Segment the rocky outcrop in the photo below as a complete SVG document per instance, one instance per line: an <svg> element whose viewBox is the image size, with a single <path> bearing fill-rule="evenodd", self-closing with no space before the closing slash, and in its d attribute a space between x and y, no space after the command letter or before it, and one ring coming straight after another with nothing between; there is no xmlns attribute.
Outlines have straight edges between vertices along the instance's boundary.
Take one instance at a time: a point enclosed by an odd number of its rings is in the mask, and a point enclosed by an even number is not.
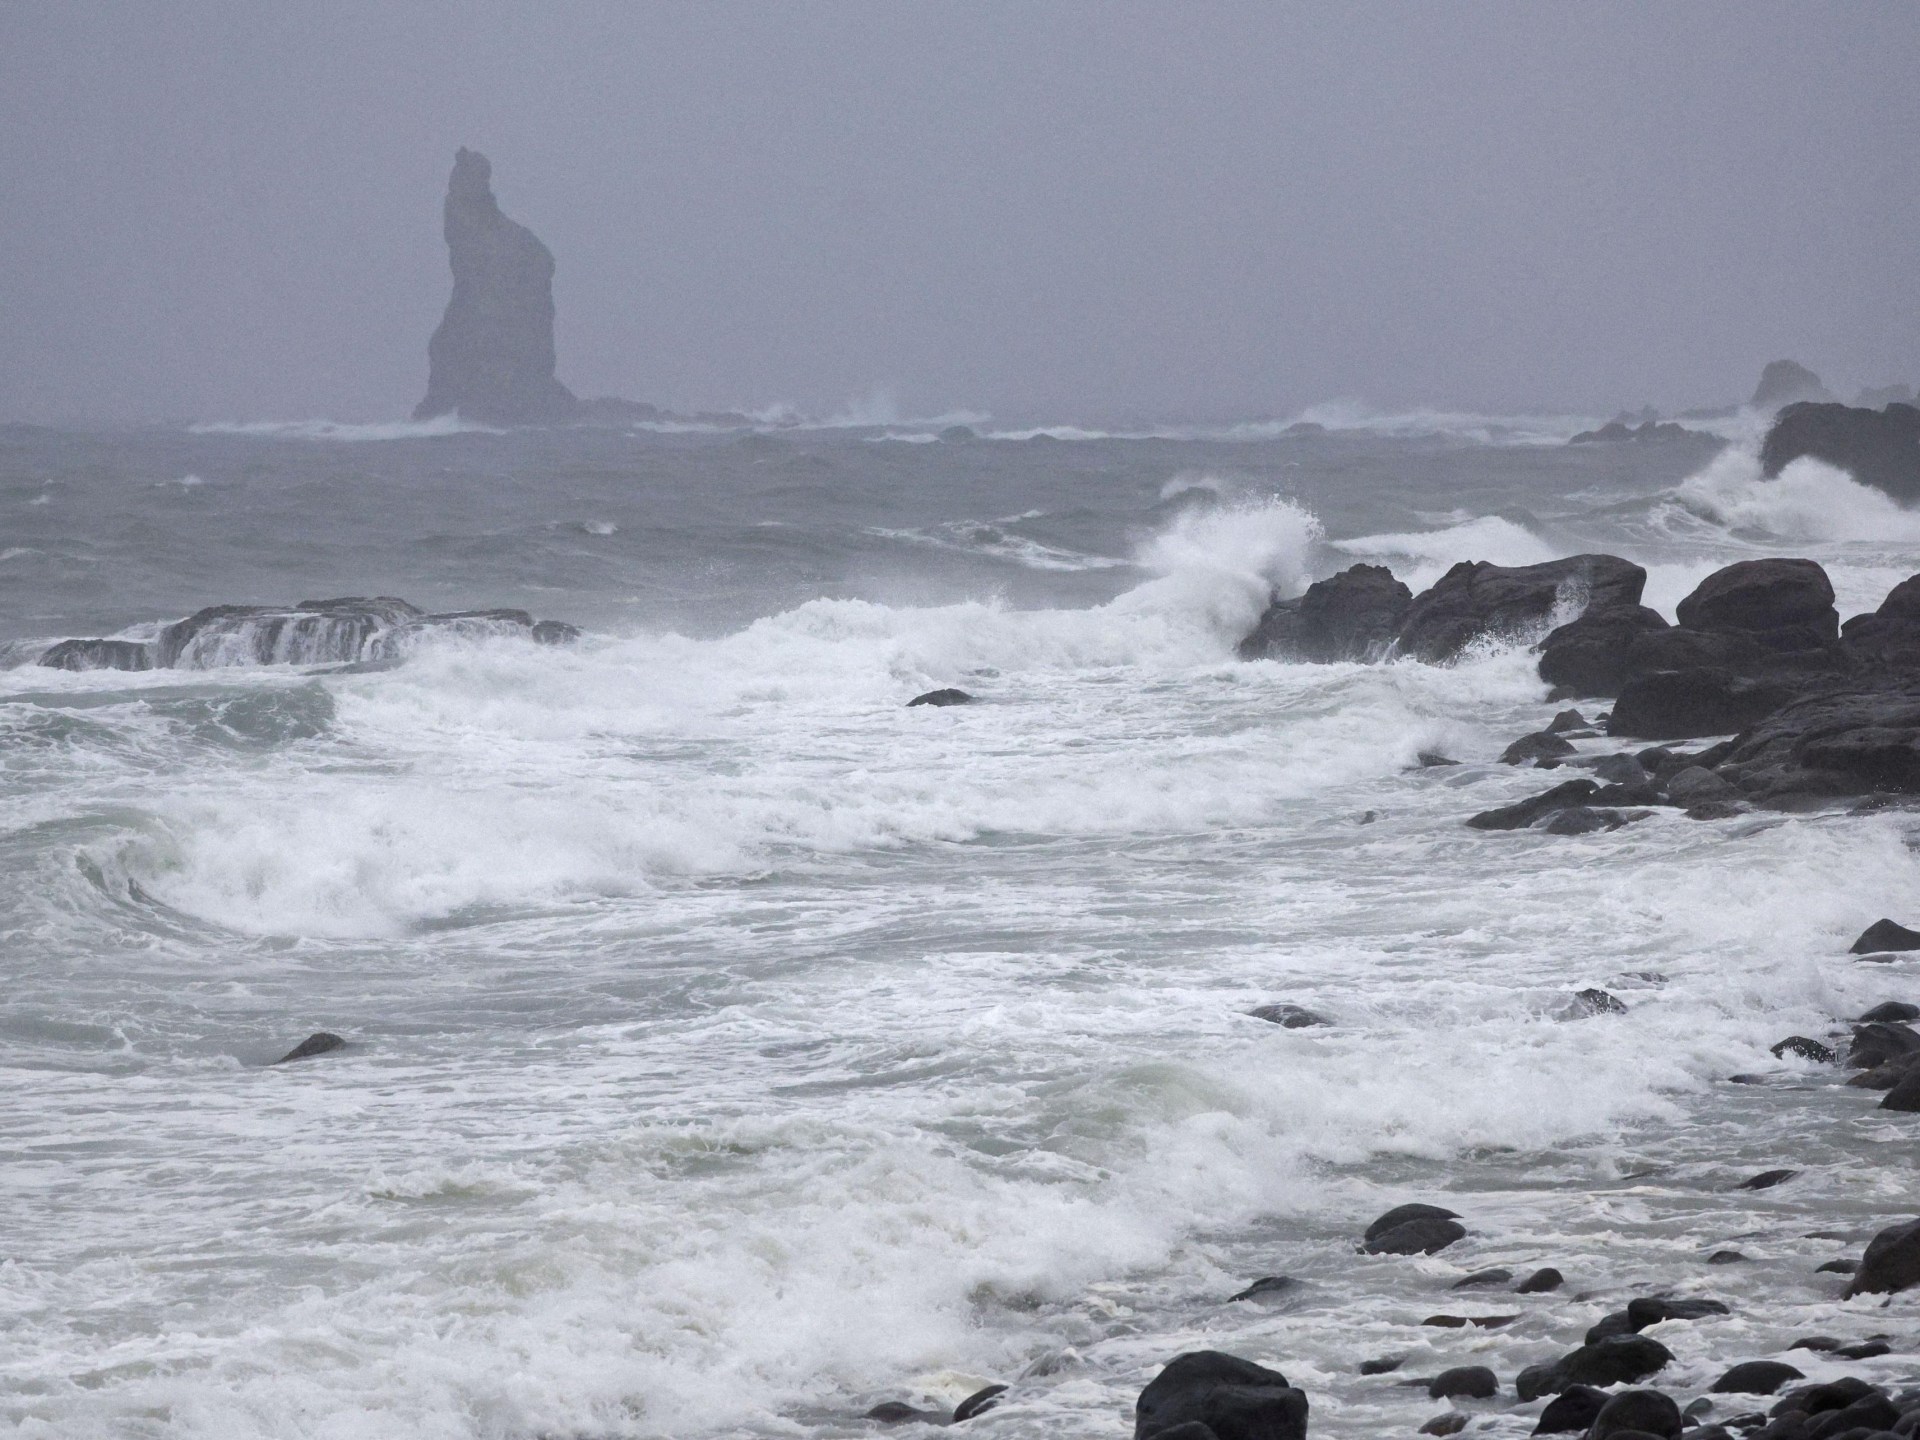
<svg viewBox="0 0 1920 1440"><path fill-rule="evenodd" d="M456 412L464 419L494 425L545 424L575 419L580 402L555 378L553 256L532 232L503 215L490 187L491 163L476 151L458 150L444 205L444 229L454 282L447 309L429 344L430 373L428 393L413 412L416 421Z"/></svg>
<svg viewBox="0 0 1920 1440"><path fill-rule="evenodd" d="M294 606L214 605L161 627L153 640L79 639L60 641L42 653L37 663L52 668L79 670L219 669L239 666L339 664L401 659L428 636L479 638L517 635L544 644L567 644L580 637L577 628L559 621L538 620L518 609L428 613L397 597L345 597L301 602Z"/></svg>
<svg viewBox="0 0 1920 1440"><path fill-rule="evenodd" d="M1612 555L1584 555L1523 567L1503 567L1484 562L1462 562L1452 567L1433 587L1412 600L1399 635L1399 652L1434 663L1454 659L1474 640L1485 635L1516 637L1538 630L1562 604L1591 612L1638 606L1647 573L1640 567Z"/></svg>
<svg viewBox="0 0 1920 1440"><path fill-rule="evenodd" d="M1761 460L1764 475L1774 479L1792 461L1810 456L1848 471L1858 482L1875 487L1905 504L1920 500L1920 409L1911 404L1893 403L1878 411L1830 403L1798 403L1782 410L1762 443Z"/></svg>
<svg viewBox="0 0 1920 1440"><path fill-rule="evenodd" d="M1383 566L1360 564L1312 585L1298 598L1272 601L1252 633L1241 642L1238 653L1242 659L1274 659L1320 663L1379 660L1394 643L1413 599L1411 590Z"/></svg>
<svg viewBox="0 0 1920 1440"><path fill-rule="evenodd" d="M1569 444L1636 442L1664 442L1694 440L1707 440L1719 444L1725 443L1717 436L1688 429L1674 422L1663 422L1651 419L1634 426L1623 418L1617 418L1596 429L1577 433L1570 438Z"/></svg>
<svg viewBox="0 0 1920 1440"><path fill-rule="evenodd" d="M1749 404L1756 409L1772 411L1795 402L1824 402L1836 399L1816 374L1793 360L1770 361L1765 367Z"/></svg>

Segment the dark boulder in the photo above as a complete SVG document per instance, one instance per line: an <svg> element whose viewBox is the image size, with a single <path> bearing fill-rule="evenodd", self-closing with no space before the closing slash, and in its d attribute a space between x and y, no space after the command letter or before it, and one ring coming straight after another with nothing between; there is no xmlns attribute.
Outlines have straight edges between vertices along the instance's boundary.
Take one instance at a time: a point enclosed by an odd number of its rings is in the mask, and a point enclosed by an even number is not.
<svg viewBox="0 0 1920 1440"><path fill-rule="evenodd" d="M536 643L551 646L569 645L578 641L582 633L578 627L565 622L550 620L539 620L530 627L530 636Z"/></svg>
<svg viewBox="0 0 1920 1440"><path fill-rule="evenodd" d="M1558 759L1575 753L1576 747L1558 734L1544 731L1524 736L1510 744L1500 757L1501 763L1515 765Z"/></svg>
<svg viewBox="0 0 1920 1440"><path fill-rule="evenodd" d="M1512 1271L1504 1268L1490 1268L1470 1274L1454 1282L1449 1288L1455 1290L1470 1289L1504 1285L1513 1278Z"/></svg>
<svg viewBox="0 0 1920 1440"><path fill-rule="evenodd" d="M1906 1113L1920 1113L1920 1063L1912 1066L1888 1089L1879 1106L1883 1110Z"/></svg>
<svg viewBox="0 0 1920 1440"><path fill-rule="evenodd" d="M1155 1440L1219 1440L1217 1433L1201 1421L1190 1421L1155 1433Z"/></svg>
<svg viewBox="0 0 1920 1440"><path fill-rule="evenodd" d="M1000 1399L1010 1388L1004 1384L993 1384L984 1387L962 1400L952 1413L952 1423L963 1423L996 1407Z"/></svg>
<svg viewBox="0 0 1920 1440"><path fill-rule="evenodd" d="M1628 813L1612 809L1583 806L1573 806L1559 809L1539 827L1545 833L1562 836L1574 836L1615 830L1644 817L1647 812Z"/></svg>
<svg viewBox="0 0 1920 1440"><path fill-rule="evenodd" d="M1734 734L1745 730L1808 692L1807 681L1796 677L1749 678L1720 667L1706 666L1687 669L1661 669L1636 675L1620 687L1607 728L1608 735L1644 739L1669 740Z"/></svg>
<svg viewBox="0 0 1920 1440"><path fill-rule="evenodd" d="M1242 659L1268 658L1319 663L1380 660L1391 648L1412 601L1412 592L1385 567L1361 564L1312 585L1297 599L1273 601L1254 630L1238 647Z"/></svg>
<svg viewBox="0 0 1920 1440"><path fill-rule="evenodd" d="M1247 1013L1250 1017L1276 1024L1284 1028L1306 1028L1332 1025L1332 1021L1323 1015L1295 1004L1277 1002L1257 1007Z"/></svg>
<svg viewBox="0 0 1920 1440"><path fill-rule="evenodd" d="M1611 993L1599 988L1588 988L1575 993L1568 1008L1570 1018L1595 1016L1605 1014L1627 1014L1628 1007Z"/></svg>
<svg viewBox="0 0 1920 1440"><path fill-rule="evenodd" d="M1793 1366L1778 1361L1751 1361L1733 1366L1709 1387L1713 1393L1740 1393L1760 1395L1772 1395L1786 1382L1804 1378L1803 1373Z"/></svg>
<svg viewBox="0 0 1920 1440"><path fill-rule="evenodd" d="M1197 1351L1176 1356L1143 1390L1136 1404L1135 1440L1146 1440L1195 1421L1212 1430L1219 1440L1305 1440L1309 1407L1306 1394L1290 1386L1284 1374L1219 1351Z"/></svg>
<svg viewBox="0 0 1920 1440"><path fill-rule="evenodd" d="M1847 1291L1848 1297L1863 1294L1896 1293L1920 1283L1920 1218L1882 1230L1867 1244L1860 1267Z"/></svg>
<svg viewBox="0 0 1920 1440"><path fill-rule="evenodd" d="M153 668L153 650L148 643L114 639L64 639L43 652L36 663L45 667L77 672L101 670L144 671Z"/></svg>
<svg viewBox="0 0 1920 1440"><path fill-rule="evenodd" d="M889 1426L922 1421L938 1425L949 1424L949 1416L942 1412L919 1409L901 1401L887 1401L876 1405L866 1412L864 1418Z"/></svg>
<svg viewBox="0 0 1920 1440"><path fill-rule="evenodd" d="M1771 558L1738 562L1713 573L1679 603L1676 612L1680 626L1695 631L1732 633L1755 638L1772 650L1815 649L1838 642L1839 624L1831 583L1820 565L1808 559Z"/></svg>
<svg viewBox="0 0 1920 1440"><path fill-rule="evenodd" d="M1411 1220L1388 1229L1367 1240L1363 1247L1367 1254L1436 1254L1466 1236L1465 1228L1455 1220L1429 1218Z"/></svg>
<svg viewBox="0 0 1920 1440"><path fill-rule="evenodd" d="M1460 1366L1443 1371L1430 1382L1427 1393L1430 1399L1466 1398L1473 1399L1488 1399L1498 1392L1498 1382L1492 1370L1484 1366Z"/></svg>
<svg viewBox="0 0 1920 1440"><path fill-rule="evenodd" d="M1616 1336L1636 1334L1640 1328L1625 1310L1609 1313L1587 1329L1583 1336L1583 1344L1592 1345Z"/></svg>
<svg viewBox="0 0 1920 1440"><path fill-rule="evenodd" d="M1760 1190L1772 1188L1801 1174L1800 1170L1783 1168L1763 1171L1741 1182L1737 1188L1751 1190Z"/></svg>
<svg viewBox="0 0 1920 1440"><path fill-rule="evenodd" d="M1832 1063L1835 1057L1831 1048L1807 1036L1793 1035L1786 1038L1770 1047L1770 1053L1777 1058L1784 1058L1789 1055L1819 1063Z"/></svg>
<svg viewBox="0 0 1920 1440"><path fill-rule="evenodd" d="M1554 1267L1544 1267L1535 1271L1515 1287L1515 1293L1527 1294L1552 1292L1560 1288L1565 1282L1563 1274Z"/></svg>
<svg viewBox="0 0 1920 1440"><path fill-rule="evenodd" d="M348 1042L338 1035L327 1032L315 1032L273 1063L277 1065L325 1054L346 1047Z"/></svg>
<svg viewBox="0 0 1920 1440"><path fill-rule="evenodd" d="M1705 1263L1712 1266L1720 1266L1744 1263L1747 1257L1742 1252L1732 1249L1724 1249L1713 1252L1706 1257Z"/></svg>
<svg viewBox="0 0 1920 1440"><path fill-rule="evenodd" d="M1588 1385L1574 1385L1563 1388L1543 1409L1532 1434L1537 1435L1586 1432L1609 1398L1601 1391Z"/></svg>
<svg viewBox="0 0 1920 1440"><path fill-rule="evenodd" d="M1637 604L1589 609L1579 617L1551 631L1541 643L1538 673L1559 695L1569 697L1613 697L1638 670L1634 655L1646 637L1671 628L1661 614Z"/></svg>
<svg viewBox="0 0 1920 1440"><path fill-rule="evenodd" d="M1583 805L1601 788L1593 780L1581 779L1565 782L1537 795L1510 805L1478 813L1465 822L1469 827L1484 830L1514 830L1526 828L1557 811Z"/></svg>
<svg viewBox="0 0 1920 1440"><path fill-rule="evenodd" d="M462 148L457 153L444 204L444 234L453 276L453 291L444 315L429 344L430 373L428 393L413 412L416 421L456 412L464 419L498 425L548 424L576 418L580 402L555 377L553 255L530 231L503 215L490 186L491 167L484 155Z"/></svg>
<svg viewBox="0 0 1920 1440"><path fill-rule="evenodd" d="M1437 664L1455 658L1475 639L1484 636L1519 638L1541 627L1563 603L1591 611L1638 605L1646 578L1644 569L1612 555L1582 555L1532 566L1504 567L1484 562L1462 562L1452 567L1435 585L1412 600L1397 642L1402 653Z"/></svg>
<svg viewBox="0 0 1920 1440"><path fill-rule="evenodd" d="M907 709L921 706L948 707L974 703L975 697L965 691L955 688L946 688L922 693L907 702Z"/></svg>
<svg viewBox="0 0 1920 1440"><path fill-rule="evenodd" d="M1377 1218L1367 1227L1362 1240L1370 1242L1391 1230L1410 1222L1422 1220L1456 1220L1460 1218L1457 1213L1445 1208L1419 1202L1413 1202L1394 1207Z"/></svg>
<svg viewBox="0 0 1920 1440"><path fill-rule="evenodd" d="M1559 1381L1556 1390L1570 1384L1587 1384L1599 1387L1635 1383L1659 1371L1674 1360L1672 1354L1663 1344L1642 1335L1634 1334L1613 1337L1580 1347L1557 1362Z"/></svg>
<svg viewBox="0 0 1920 1440"><path fill-rule="evenodd" d="M1730 1313L1724 1302L1702 1298L1679 1298L1668 1296L1634 1298L1628 1303L1627 1312L1636 1330L1671 1320L1693 1320Z"/></svg>
<svg viewBox="0 0 1920 1440"><path fill-rule="evenodd" d="M1868 1010L1857 1018L1857 1023L1901 1023L1920 1020L1920 1007L1908 1002L1886 1001Z"/></svg>
<svg viewBox="0 0 1920 1440"><path fill-rule="evenodd" d="M1920 934L1889 919L1883 918L1867 928L1854 942L1849 952L1855 955L1884 952L1900 952L1920 950Z"/></svg>
<svg viewBox="0 0 1920 1440"><path fill-rule="evenodd" d="M1677 1402L1660 1392L1651 1390L1627 1390L1611 1396L1597 1414L1588 1433L1590 1440L1607 1440L1611 1436L1641 1433L1676 1440L1682 1430L1682 1418Z"/></svg>
<svg viewBox="0 0 1920 1440"><path fill-rule="evenodd" d="M1419 1434L1445 1437L1454 1435L1464 1430L1470 1418L1466 1413L1458 1411L1450 1411L1429 1419L1419 1427Z"/></svg>
<svg viewBox="0 0 1920 1440"><path fill-rule="evenodd" d="M1278 1299L1297 1290L1301 1283L1292 1277L1283 1275L1258 1278L1241 1291L1229 1297L1229 1303L1247 1301Z"/></svg>
<svg viewBox="0 0 1920 1440"><path fill-rule="evenodd" d="M1920 1053L1920 1033L1906 1025L1875 1022L1854 1026L1848 1053L1848 1064L1858 1068L1875 1068L1893 1062L1903 1062Z"/></svg>
<svg viewBox="0 0 1920 1440"><path fill-rule="evenodd" d="M1405 1362L1405 1356L1375 1358L1363 1361L1358 1368L1358 1373L1364 1376L1369 1376L1390 1373L1400 1368Z"/></svg>
<svg viewBox="0 0 1920 1440"><path fill-rule="evenodd" d="M1776 477L1792 462L1807 455L1846 470L1861 484L1871 486L1906 504L1920 499L1920 408L1895 402L1878 411L1832 403L1805 402L1789 405L1777 417L1761 445L1761 466L1768 479Z"/></svg>

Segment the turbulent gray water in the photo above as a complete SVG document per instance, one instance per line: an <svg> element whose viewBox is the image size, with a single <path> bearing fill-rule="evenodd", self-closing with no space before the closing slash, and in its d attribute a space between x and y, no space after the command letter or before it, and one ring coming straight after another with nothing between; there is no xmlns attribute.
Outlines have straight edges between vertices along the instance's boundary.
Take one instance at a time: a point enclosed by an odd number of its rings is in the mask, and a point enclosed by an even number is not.
<svg viewBox="0 0 1920 1440"><path fill-rule="evenodd" d="M1322 436L1238 430L934 440L935 426L710 434L297 425L91 434L0 428L0 1235L0 1416L23 1437L857 1436L878 1400L948 1404L991 1380L1014 1389L969 1429L1006 1437L1124 1436L1139 1386L1179 1349L1212 1345L1278 1366L1312 1396L1316 1436L1404 1434L1443 1406L1356 1363L1405 1352L1405 1375L1488 1362L1504 1384L1473 1433L1526 1435L1538 1405L1509 1410L1514 1369L1567 1350L1602 1312L1654 1287L1726 1299L1729 1318L1658 1326L1680 1391L1809 1333L1895 1335L1894 1355L1848 1364L1792 1352L1809 1375L1912 1376L1913 1302L1846 1302L1818 1265L1914 1207L1912 1125L1768 1044L1920 988L1909 965L1859 966L1844 947L1873 918L1920 916L1920 879L1906 813L1655 820L1601 836L1483 835L1459 821L1540 783L1491 759L1551 712L1522 646L1489 644L1457 666L1292 666L1231 659L1269 593L1367 558L1422 586L1459 558L1521 563L1599 548L1645 563L1662 610L1727 560L1786 552L1822 560L1849 615L1920 567L1920 519L1810 461L1762 483L1749 443L1562 447L1577 422L1354 416ZM432 611L514 606L586 631L558 648L513 635L429 635L400 662L67 673L31 663L56 638L152 633L202 605L396 594ZM1448 1203L1472 1238L1430 1259L1355 1256L1365 1221L1407 1198ZM1566 1271L1560 1295L1451 1294L1451 1281L1490 1264ZM1244 1014L1277 999L1325 1011L1334 1027L1287 1031ZM1252 1278L1284 1272L1305 1281L1277 1305L1225 1301ZM284 1068L263 1063L319 1028L351 1048ZM1630 1012L1568 1021L1568 993L1599 984ZM1424 1328L1435 1312L1519 1315L1501 1330ZM906 710L916 692L956 684L982 704ZM1763 1193L1729 1187L1778 1164L1805 1173ZM1466 763L1413 769L1428 748Z"/></svg>

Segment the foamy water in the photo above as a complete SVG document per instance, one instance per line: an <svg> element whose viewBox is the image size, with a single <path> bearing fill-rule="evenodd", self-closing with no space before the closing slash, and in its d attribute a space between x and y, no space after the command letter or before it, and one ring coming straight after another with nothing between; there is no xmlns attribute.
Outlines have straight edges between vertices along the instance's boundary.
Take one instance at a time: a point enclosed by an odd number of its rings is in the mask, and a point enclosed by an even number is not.
<svg viewBox="0 0 1920 1440"><path fill-rule="evenodd" d="M1296 439L1233 452L1170 442L1007 449L591 436L591 461L476 496L469 486L550 463L532 440L481 436L473 475L403 460L381 540L358 518L380 491L289 436L144 440L121 476L142 547L198 557L205 600L286 599L242 551L297 496L311 525L279 558L291 587L533 606L591 629L576 647L447 638L394 667L65 674L27 665L0 671L0 1036L4 1036L0 1416L26 1437L859 1436L880 1399L949 1404L991 1380L1014 1388L974 1429L1011 1437L1126 1435L1138 1387L1178 1350L1207 1344L1276 1364L1313 1397L1315 1435L1409 1433L1440 1405L1354 1368L1367 1355L1408 1353L1405 1375L1486 1362L1501 1375L1569 1348L1601 1312L1656 1286L1727 1299L1727 1321L1660 1326L1681 1389L1807 1334L1910 1330L1910 1304L1871 1310L1812 1269L1912 1205L1906 1130L1768 1044L1909 990L1912 968L1858 966L1843 950L1870 919L1920 914L1920 880L1903 814L1767 816L1703 825L1670 813L1603 836L1480 835L1459 821L1541 785L1492 758L1552 712L1524 651L1487 648L1456 667L1239 664L1230 656L1267 597L1363 557L1417 580L1461 559L1527 560L1604 547L1648 563L1664 607L1696 576L1747 553L1814 553L1856 608L1916 565L1897 533L1806 519L1868 504L1832 472L1798 471L1771 490L1734 453L1677 475L1580 453L1432 452L1394 440L1301 471ZM4 593L14 639L165 619L166 576L123 563L101 493L53 490L66 515L22 536L48 563ZM1352 1240L1374 1213L1416 1197L1462 1210L1472 1239L1425 1260L1356 1257ZM1560 1296L1450 1293L1453 1279L1490 1264L1566 1270ZM0 503L25 516L51 461L13 456ZM349 1050L283 1068L263 1064L317 1028L347 1035ZM1332 1027L1285 1031L1244 1014L1277 999L1323 1011ZM1283 1305L1225 1302L1259 1274L1304 1282ZM1627 1015L1563 1019L1570 992L1599 984ZM1446 1311L1521 1315L1497 1332L1421 1327ZM957 684L980 698L965 709L904 708L916 692ZM1775 1164L1806 1172L1777 1191L1729 1191ZM1528 1434L1534 1408L1478 1422L1489 1435ZM1902 1354L1845 1370L1905 1375ZM108 607L84 588L108 565Z"/></svg>

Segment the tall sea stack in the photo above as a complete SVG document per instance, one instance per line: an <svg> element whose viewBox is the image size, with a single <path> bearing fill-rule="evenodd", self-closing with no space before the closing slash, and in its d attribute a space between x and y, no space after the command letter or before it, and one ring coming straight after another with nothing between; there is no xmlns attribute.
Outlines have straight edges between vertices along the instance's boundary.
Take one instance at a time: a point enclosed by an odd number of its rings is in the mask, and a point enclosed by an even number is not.
<svg viewBox="0 0 1920 1440"><path fill-rule="evenodd" d="M554 423L576 417L581 402L555 378L553 256L536 235L503 215L490 187L491 165L482 154L462 147L457 153L444 206L444 226L454 283L447 310L429 345L430 376L428 393L413 412L416 421L456 412L465 420L501 425Z"/></svg>

